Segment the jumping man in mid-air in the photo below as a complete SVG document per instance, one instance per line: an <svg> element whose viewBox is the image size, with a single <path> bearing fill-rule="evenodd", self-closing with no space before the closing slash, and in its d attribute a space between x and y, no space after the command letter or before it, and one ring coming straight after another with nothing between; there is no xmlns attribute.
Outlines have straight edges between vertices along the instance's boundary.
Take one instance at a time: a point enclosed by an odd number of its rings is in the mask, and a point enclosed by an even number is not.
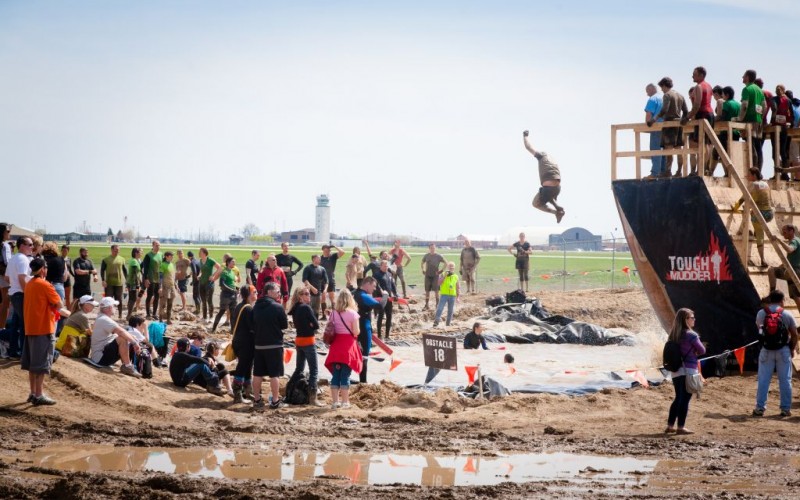
<svg viewBox="0 0 800 500"><path fill-rule="evenodd" d="M528 139L529 133L526 129L523 133L524 146L538 161L539 174L541 185L539 191L534 198L532 204L535 208L555 215L557 223L560 223L565 214L564 208L557 205L556 200L560 192L560 184L561 180L559 166L550 159L547 153L535 150L530 144ZM552 205L554 209L548 208L547 203Z"/></svg>

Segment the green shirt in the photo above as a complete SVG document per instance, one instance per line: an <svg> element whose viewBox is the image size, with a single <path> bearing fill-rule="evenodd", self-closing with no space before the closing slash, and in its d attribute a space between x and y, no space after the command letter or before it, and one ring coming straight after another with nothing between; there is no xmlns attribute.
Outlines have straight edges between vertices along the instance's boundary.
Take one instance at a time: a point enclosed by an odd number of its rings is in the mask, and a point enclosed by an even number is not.
<svg viewBox="0 0 800 500"><path fill-rule="evenodd" d="M218 263L209 256L205 263L201 263L201 271L200 284L207 284L214 273L214 269L217 264Z"/></svg>
<svg viewBox="0 0 800 500"><path fill-rule="evenodd" d="M765 98L762 90L755 84L751 83L742 90L741 99L742 103L746 101L748 102L747 109L744 118L744 122L755 123L762 123L762 114Z"/></svg>
<svg viewBox="0 0 800 500"><path fill-rule="evenodd" d="M176 268L174 264L165 260L166 261L162 261L159 269L159 273L161 277L162 286L167 288L174 287L175 284Z"/></svg>
<svg viewBox="0 0 800 500"><path fill-rule="evenodd" d="M160 265L163 259L161 252L153 253L151 250L145 257L146 261L149 257L149 262L147 270L147 275L144 277L151 282L159 282L159 273Z"/></svg>
<svg viewBox="0 0 800 500"><path fill-rule="evenodd" d="M220 276L220 284L229 289L236 290L235 275L232 269L226 268L222 272Z"/></svg>
<svg viewBox="0 0 800 500"><path fill-rule="evenodd" d="M118 255L116 257L109 255L101 262L105 269L104 276L104 280L108 286L123 286L126 281L124 272L126 261L122 256Z"/></svg>
<svg viewBox="0 0 800 500"><path fill-rule="evenodd" d="M135 258L131 258L128 262L128 270L127 285L132 288L140 286L142 282L141 271L141 265L139 261Z"/></svg>
<svg viewBox="0 0 800 500"><path fill-rule="evenodd" d="M721 121L730 121L733 119L738 117L740 112L740 103L733 99L731 99L724 102L722 108L722 114Z"/></svg>
<svg viewBox="0 0 800 500"><path fill-rule="evenodd" d="M791 265L795 270L800 270L800 251L797 249L800 248L800 237L794 237L788 244L791 251L787 255L787 259Z"/></svg>

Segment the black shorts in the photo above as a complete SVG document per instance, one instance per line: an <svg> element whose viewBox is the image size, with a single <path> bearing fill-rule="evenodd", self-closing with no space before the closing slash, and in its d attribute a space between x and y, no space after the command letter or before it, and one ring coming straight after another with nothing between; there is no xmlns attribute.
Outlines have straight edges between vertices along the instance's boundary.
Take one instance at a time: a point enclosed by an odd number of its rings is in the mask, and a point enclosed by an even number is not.
<svg viewBox="0 0 800 500"><path fill-rule="evenodd" d="M544 186L540 187L538 195L539 201L541 205L551 202L557 199L561 189L559 184L559 186Z"/></svg>
<svg viewBox="0 0 800 500"><path fill-rule="evenodd" d="M529 266L530 260L528 259L517 259L515 263L515 269L520 270L528 271L529 270Z"/></svg>
<svg viewBox="0 0 800 500"><path fill-rule="evenodd" d="M185 279L177 281L178 288L180 293L186 293L188 289L188 278Z"/></svg>
<svg viewBox="0 0 800 500"><path fill-rule="evenodd" d="M106 366L111 366L121 359L119 351L119 347L115 338L115 339L104 347L102 356L98 363L99 365Z"/></svg>
<svg viewBox="0 0 800 500"><path fill-rule="evenodd" d="M262 377L276 378L284 375L283 347L267 349L255 349L254 353L253 376Z"/></svg>
<svg viewBox="0 0 800 500"><path fill-rule="evenodd" d="M327 288L327 292L335 292L336 290L336 286L335 279L331 276L328 281Z"/></svg>
<svg viewBox="0 0 800 500"><path fill-rule="evenodd" d="M696 120L705 119L708 121L713 129L715 117L713 113L707 113L699 112L696 116ZM699 137L698 127L694 127L693 131L689 137L691 141L697 142Z"/></svg>

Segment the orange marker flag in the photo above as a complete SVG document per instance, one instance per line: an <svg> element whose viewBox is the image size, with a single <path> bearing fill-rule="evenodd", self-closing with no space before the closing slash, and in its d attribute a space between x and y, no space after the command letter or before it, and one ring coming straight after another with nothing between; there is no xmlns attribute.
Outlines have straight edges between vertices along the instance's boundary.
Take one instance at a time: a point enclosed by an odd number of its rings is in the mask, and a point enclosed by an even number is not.
<svg viewBox="0 0 800 500"><path fill-rule="evenodd" d="M473 384L475 381L475 375L478 367L476 366L466 366L464 367L468 376L469 384Z"/></svg>
<svg viewBox="0 0 800 500"><path fill-rule="evenodd" d="M740 348L734 350L734 354L736 358L740 368L740 374L744 373L743 372L743 368L745 359L745 351L744 347L740 347Z"/></svg>
<svg viewBox="0 0 800 500"><path fill-rule="evenodd" d="M564 373L567 374L586 375L588 375L588 371L579 371L565 370Z"/></svg>
<svg viewBox="0 0 800 500"><path fill-rule="evenodd" d="M551 278L551 276L547 274L543 274L542 276L541 274L541 278L546 280Z"/></svg>
<svg viewBox="0 0 800 500"><path fill-rule="evenodd" d="M287 364L291 361L293 354L293 350L288 348L284 350L284 363Z"/></svg>
<svg viewBox="0 0 800 500"><path fill-rule="evenodd" d="M392 359L389 371L390 372L392 371L400 365L403 361L400 359L392 358Z"/></svg>
<svg viewBox="0 0 800 500"><path fill-rule="evenodd" d="M478 472L477 471L472 457L467 457L467 461L463 469L464 472L474 473Z"/></svg>
<svg viewBox="0 0 800 500"><path fill-rule="evenodd" d="M584 276L588 275L589 273L590 272L586 271L582 273Z"/></svg>
<svg viewBox="0 0 800 500"><path fill-rule="evenodd" d="M697 364L697 368L698 372L702 373L702 365L700 360L698 360Z"/></svg>
<svg viewBox="0 0 800 500"><path fill-rule="evenodd" d="M509 365L509 376L512 375L514 375L516 373L516 369L511 365Z"/></svg>
<svg viewBox="0 0 800 500"><path fill-rule="evenodd" d="M624 266L621 270L624 274L628 274L630 271L630 270L629 266Z"/></svg>
<svg viewBox="0 0 800 500"><path fill-rule="evenodd" d="M502 281L506 283L507 283L511 280L509 279L511 278L506 277L502 278Z"/></svg>
<svg viewBox="0 0 800 500"><path fill-rule="evenodd" d="M644 375L641 371L635 371L634 375L633 376L634 380L638 382L644 387L649 387L649 383Z"/></svg>

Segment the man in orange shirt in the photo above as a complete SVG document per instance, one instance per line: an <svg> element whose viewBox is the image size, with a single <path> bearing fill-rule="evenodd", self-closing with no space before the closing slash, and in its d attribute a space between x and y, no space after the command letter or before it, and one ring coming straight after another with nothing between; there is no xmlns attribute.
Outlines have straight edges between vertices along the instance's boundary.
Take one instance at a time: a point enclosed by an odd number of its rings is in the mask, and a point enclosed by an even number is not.
<svg viewBox="0 0 800 500"><path fill-rule="evenodd" d="M30 262L30 269L32 277L25 287L24 317L25 321L25 336L21 360L21 369L29 371L30 393L27 401L35 406L42 405L54 405L56 401L43 394L43 384L45 375L49 374L53 361L55 339L56 315L57 310L64 317L69 317L69 311L63 308L63 304L53 285L44 279L47 271L47 266L44 259L37 257Z"/></svg>

